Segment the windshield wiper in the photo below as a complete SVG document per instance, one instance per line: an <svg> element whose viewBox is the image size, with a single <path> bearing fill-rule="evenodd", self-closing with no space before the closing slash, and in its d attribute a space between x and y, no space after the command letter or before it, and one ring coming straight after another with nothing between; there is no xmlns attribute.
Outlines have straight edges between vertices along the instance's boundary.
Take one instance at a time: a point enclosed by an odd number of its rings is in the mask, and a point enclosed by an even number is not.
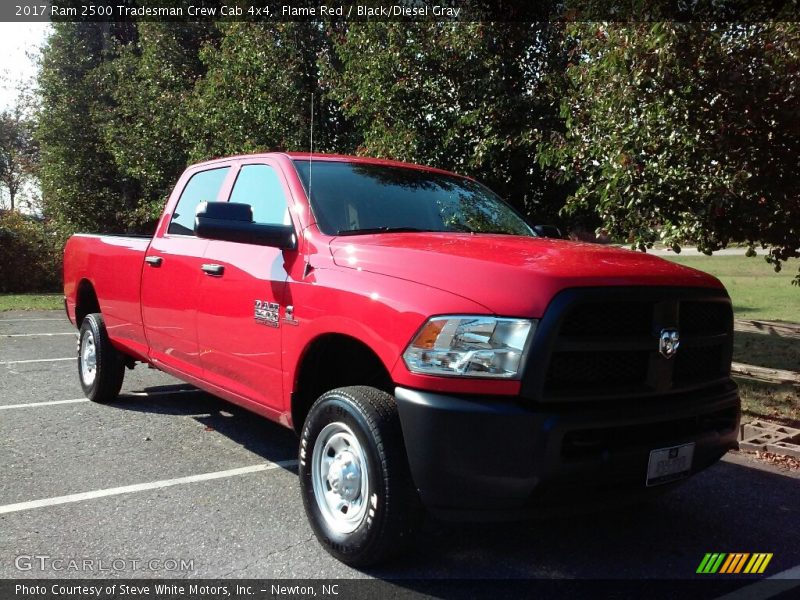
<svg viewBox="0 0 800 600"><path fill-rule="evenodd" d="M335 235L339 236L358 235L362 235L378 233L393 233L416 232L437 232L437 230L411 227L410 227L378 227L374 228L369 228L346 230L338 230Z"/></svg>

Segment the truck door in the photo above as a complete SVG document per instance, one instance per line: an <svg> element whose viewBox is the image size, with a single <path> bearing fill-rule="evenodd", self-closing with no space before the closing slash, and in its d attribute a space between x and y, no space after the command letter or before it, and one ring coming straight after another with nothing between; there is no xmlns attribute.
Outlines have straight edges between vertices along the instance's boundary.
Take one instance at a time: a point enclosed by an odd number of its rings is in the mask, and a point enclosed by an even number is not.
<svg viewBox="0 0 800 600"><path fill-rule="evenodd" d="M298 251L225 241L210 240L206 249L204 263L208 268L200 283L200 307L198 317L198 343L207 382L274 410L282 410L281 330L283 326L288 266L297 259ZM266 224L291 224L288 187L280 168L268 159L254 159L242 162L228 201L252 205L254 222Z"/></svg>
<svg viewBox="0 0 800 600"><path fill-rule="evenodd" d="M202 365L198 355L196 327L197 323L198 289L201 278L203 258L208 241L196 237L193 232L196 207L200 202L217 200L226 178L231 173L231 165L198 171L188 176L176 204L172 198L169 205L174 207L172 214L163 219L146 254L142 275L142 316L152 361L166 370L174 369L199 379L202 375Z"/></svg>

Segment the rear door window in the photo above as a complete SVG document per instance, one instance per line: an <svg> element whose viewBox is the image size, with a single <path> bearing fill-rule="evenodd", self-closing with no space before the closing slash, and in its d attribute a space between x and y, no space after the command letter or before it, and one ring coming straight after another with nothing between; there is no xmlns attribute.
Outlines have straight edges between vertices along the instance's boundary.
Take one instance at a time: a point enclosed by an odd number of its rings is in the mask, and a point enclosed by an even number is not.
<svg viewBox="0 0 800 600"><path fill-rule="evenodd" d="M215 201L229 171L230 167L224 167L198 172L191 177L184 188L172 217L168 230L168 234L194 235L194 223L197 206L202 202L211 202Z"/></svg>

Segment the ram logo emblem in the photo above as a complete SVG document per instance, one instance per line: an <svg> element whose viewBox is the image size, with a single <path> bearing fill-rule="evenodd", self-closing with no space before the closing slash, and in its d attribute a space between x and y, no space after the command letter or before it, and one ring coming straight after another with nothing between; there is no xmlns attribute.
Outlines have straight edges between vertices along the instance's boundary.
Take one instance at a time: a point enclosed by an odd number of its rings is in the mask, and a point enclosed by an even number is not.
<svg viewBox="0 0 800 600"><path fill-rule="evenodd" d="M659 337L659 353L668 359L672 358L676 353L680 345L680 339L678 330L674 328L666 328L661 330Z"/></svg>

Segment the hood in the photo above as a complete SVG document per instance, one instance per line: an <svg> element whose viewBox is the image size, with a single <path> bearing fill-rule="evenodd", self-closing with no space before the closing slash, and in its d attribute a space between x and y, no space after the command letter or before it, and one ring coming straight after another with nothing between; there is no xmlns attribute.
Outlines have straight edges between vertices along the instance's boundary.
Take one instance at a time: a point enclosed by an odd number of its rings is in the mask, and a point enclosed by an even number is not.
<svg viewBox="0 0 800 600"><path fill-rule="evenodd" d="M710 275L648 254L601 245L552 239L482 234L423 233L395 233L334 238L330 246L334 261L337 265L408 280L454 293L483 305L497 315L540 317L555 294L566 288L597 286L665 286L722 288L722 284Z"/></svg>

